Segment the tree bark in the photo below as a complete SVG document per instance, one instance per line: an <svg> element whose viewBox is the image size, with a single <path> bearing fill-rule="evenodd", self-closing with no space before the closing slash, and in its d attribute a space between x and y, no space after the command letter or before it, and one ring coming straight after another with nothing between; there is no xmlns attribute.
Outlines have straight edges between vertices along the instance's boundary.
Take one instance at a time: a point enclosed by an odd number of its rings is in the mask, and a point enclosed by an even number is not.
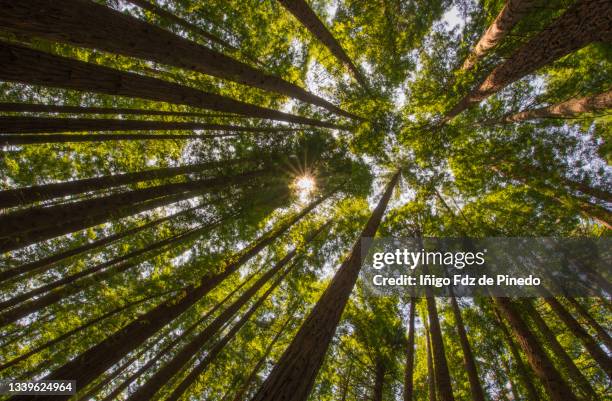
<svg viewBox="0 0 612 401"><path fill-rule="evenodd" d="M166 111L142 109L124 108L115 108L88 106L49 105L43 104L17 103L11 102L0 102L0 112L24 112L47 113L78 114L125 115L158 116L200 117L214 118L219 117L225 117L238 118L241 117L233 114L216 114L193 112Z"/></svg>
<svg viewBox="0 0 612 401"><path fill-rule="evenodd" d="M526 355L531 367L536 375L541 381L549 397L554 401L578 401L571 389L565 382L545 353L538 341L516 309L514 304L509 298L493 297L496 306L508 322L516 338Z"/></svg>
<svg viewBox="0 0 612 401"><path fill-rule="evenodd" d="M303 217L331 195L330 193L312 202L298 214L284 221L266 233L240 253L229 259L220 273L207 274L200 279L199 284L187 290L181 296L159 305L130 323L118 331L110 335L104 340L48 374L45 379L52 380L69 377L85 386L134 349L141 345L163 327L175 319L200 300L221 282L266 247L278 238ZM61 396L55 395L40 398L47 401L67 400L70 396Z"/></svg>
<svg viewBox="0 0 612 401"><path fill-rule="evenodd" d="M561 362L563 367L567 372L569 376L572 380L580 389L589 400L597 400L597 396L593 388L558 341L555 335L548 326L545 321L535 308L529 299L525 299L522 303L523 308L531 320L533 321L542 337L549 346L551 350Z"/></svg>
<svg viewBox="0 0 612 401"><path fill-rule="evenodd" d="M464 364L467 373L470 386L471 397L473 401L485 401L484 393L479 379L478 372L466 331L459 307L455 296L451 293L450 301L454 316L458 335L463 354Z"/></svg>
<svg viewBox="0 0 612 401"><path fill-rule="evenodd" d="M399 181L400 175L399 170L389 182L382 197L363 230L360 237L355 243L350 254L342 264L329 285L266 380L253 398L252 401L305 401L311 391L316 375L322 364L323 360L341 317L343 311L357 279L361 267L362 255L368 251L370 244L366 242L362 245L361 238L373 237L376 233L394 189Z"/></svg>
<svg viewBox="0 0 612 401"><path fill-rule="evenodd" d="M4 29L15 33L31 35L54 42L61 42L142 59L194 71L295 98L324 108L334 113L351 118L355 116L298 86L272 75L267 74L235 59L128 15L88 0L65 0L59 3L53 0L32 0L16 2L9 0L0 0L0 24Z"/></svg>
<svg viewBox="0 0 612 401"><path fill-rule="evenodd" d="M56 183L44 184L21 188L0 191L0 208L5 208L62 197L94 191L100 191L123 185L130 185L140 182L174 177L184 174L202 173L206 170L221 167L230 166L247 161L244 159L228 159L230 160L214 161L181 166L151 169L142 171L102 176Z"/></svg>
<svg viewBox="0 0 612 401"><path fill-rule="evenodd" d="M579 315L595 332L597 336L600 340L608 349L612 351L612 339L605 328L600 325L591 315L585 307L575 298L571 297L567 297L567 299L574 309Z"/></svg>
<svg viewBox="0 0 612 401"><path fill-rule="evenodd" d="M561 16L554 21L545 29L522 46L487 76L484 81L446 114L443 123L447 122L471 106L480 102L515 81L562 57L578 50L591 43L599 41L607 42L612 40L612 27L609 22L612 17L612 8L607 0L578 0Z"/></svg>
<svg viewBox="0 0 612 401"><path fill-rule="evenodd" d="M234 113L249 117L269 119L330 128L341 128L336 124L290 114L254 105L223 96L154 78L55 55L0 41L0 57L3 61L3 67L0 71L0 80L4 81L98 93L172 103L223 112ZM20 5L26 2L1 1L13 5ZM84 23L88 22L84 16L78 16ZM0 11L9 6L1 4ZM60 3L50 1L56 5Z"/></svg>
<svg viewBox="0 0 612 401"><path fill-rule="evenodd" d="M427 359L427 379L428 395L429 401L437 401L436 387L435 372L433 361L432 349L429 327L426 323L425 332L425 336Z"/></svg>
<svg viewBox="0 0 612 401"><path fill-rule="evenodd" d="M372 397L372 401L383 401L383 397L384 383L386 370L384 364L378 356L376 363L375 370L375 377Z"/></svg>
<svg viewBox="0 0 612 401"><path fill-rule="evenodd" d="M327 47L334 57L347 66L361 86L367 87L367 81L361 72L346 53L339 43L314 12L304 0L278 0L301 24L305 26L312 35Z"/></svg>
<svg viewBox="0 0 612 401"><path fill-rule="evenodd" d="M414 346L415 338L415 329L416 299L415 297L411 297L409 314L408 333L406 348L406 360L404 376L404 384L403 401L413 401L414 383L413 384L414 362L414 358L415 350Z"/></svg>
<svg viewBox="0 0 612 401"><path fill-rule="evenodd" d="M233 303L215 319L201 332L187 344L174 354L171 360L158 370L150 379L128 398L128 401L146 401L152 399L157 392L187 365L192 358L211 340L216 333L236 315L243 306L247 304L256 293L275 275L292 261L298 252L296 247L280 260L267 272L263 275ZM324 225L306 238L306 243L312 241L322 230L327 225ZM280 277L284 277L287 273L295 264L292 264Z"/></svg>
<svg viewBox="0 0 612 401"><path fill-rule="evenodd" d="M19 116L0 116L0 132L7 134L63 133L68 132L99 131L156 131L189 130L223 131L236 132L281 132L300 131L300 129L288 127L254 127L194 122L178 122L143 120L109 119L92 118L62 118Z"/></svg>
<svg viewBox="0 0 612 401"><path fill-rule="evenodd" d="M521 19L532 11L537 2L532 0L508 0L504 5L502 9L483 35L479 40L470 54L463 63L462 70L470 70L478 62L485 57L488 52L501 44L503 40L511 31L514 27Z"/></svg>
<svg viewBox="0 0 612 401"><path fill-rule="evenodd" d="M587 351L591 356L608 376L610 378L612 378L612 358L608 356L606 352L601 348L593 338L574 318L555 298L548 294L543 298L553 311L567 327L575 338L579 339Z"/></svg>
<svg viewBox="0 0 612 401"><path fill-rule="evenodd" d="M438 391L438 395L441 401L454 401L453 391L452 391L450 375L446 358L442 334L438 316L436 302L434 297L429 294L426 299L429 321L429 332L431 339L431 344L434 366L435 381Z"/></svg>

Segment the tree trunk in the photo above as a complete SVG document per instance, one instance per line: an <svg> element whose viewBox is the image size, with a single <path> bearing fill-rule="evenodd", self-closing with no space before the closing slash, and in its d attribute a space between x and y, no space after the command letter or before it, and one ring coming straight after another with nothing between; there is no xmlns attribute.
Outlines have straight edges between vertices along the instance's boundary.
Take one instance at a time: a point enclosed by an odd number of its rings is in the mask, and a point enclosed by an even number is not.
<svg viewBox="0 0 612 401"><path fill-rule="evenodd" d="M597 336L600 340L606 347L610 351L612 351L612 339L606 330L593 318L585 307L575 298L571 297L566 298L573 307L580 317L586 321L589 326L594 330Z"/></svg>
<svg viewBox="0 0 612 401"><path fill-rule="evenodd" d="M71 44L80 47L85 47L142 59L194 71L281 94L322 107L334 113L351 118L356 117L300 87L275 76L264 73L248 65L216 51L176 35L168 31L100 4L86 0L64 0L59 3L53 0L32 0L16 2L9 0L0 0L0 24L5 30L20 34L31 35L51 41ZM238 110L221 110L238 113Z"/></svg>
<svg viewBox="0 0 612 401"><path fill-rule="evenodd" d="M433 363L432 347L431 343L429 327L426 323L425 332L425 336L427 359L427 377L428 397L429 401L437 401L435 377L435 371Z"/></svg>
<svg viewBox="0 0 612 401"><path fill-rule="evenodd" d="M575 338L579 339L587 351L591 356L608 376L610 378L612 378L612 360L593 338L574 318L555 298L547 294L544 299L558 317L567 327Z"/></svg>
<svg viewBox="0 0 612 401"><path fill-rule="evenodd" d="M358 277L361 266L362 257L369 249L370 243L364 243L362 248L361 238L369 238L375 236L394 189L399 181L400 175L399 170L389 182L382 197L352 249L350 254L342 264L329 285L268 377L254 397L252 401L282 401L286 400L299 401L305 401L311 391L316 375L319 370L347 302Z"/></svg>
<svg viewBox="0 0 612 401"><path fill-rule="evenodd" d="M104 340L53 371L46 376L45 380L54 380L69 377L78 382L84 387L134 349L141 345L149 338L200 300L221 282L266 247L277 239L303 217L331 195L330 193L312 202L298 214L284 221L259 238L242 252L229 259L227 264L220 273L208 274L202 277L198 285L191 288L175 299L165 302L139 317L118 331L110 335ZM56 395L40 398L49 401L67 400L70 396L60 396Z"/></svg>
<svg viewBox="0 0 612 401"><path fill-rule="evenodd" d="M567 372L569 376L572 380L580 389L589 400L597 400L596 394L588 381L582 374L572 359L567 353L558 341L555 335L548 326L545 321L532 304L530 300L525 299L522 303L523 308L529 317L535 324L542 337L549 346L551 350L561 362L563 367Z"/></svg>
<svg viewBox="0 0 612 401"><path fill-rule="evenodd" d="M436 386L438 390L438 395L441 401L454 401L453 391L452 391L450 375L446 358L442 334L438 316L436 302L434 297L430 295L426 298L429 321L432 351L435 369L434 370Z"/></svg>
<svg viewBox="0 0 612 401"><path fill-rule="evenodd" d="M166 399L165 401L178 401L186 390L207 370L210 364L223 349L234 337L237 333L248 321L251 317L263 303L266 299L284 279L291 269L287 269L280 276L257 301L249 309L221 340L218 341L209 351L202 361L199 362L179 384ZM128 400L132 400L131 396ZM148 401L150 399L143 399Z"/></svg>
<svg viewBox="0 0 612 401"><path fill-rule="evenodd" d="M0 57L3 61L3 67L0 71L0 80L28 84L121 96L164 102L223 112L234 113L250 117L276 120L329 128L341 128L335 124L281 112L232 99L227 97L202 91L189 87L154 78L55 55L0 41ZM20 5L27 3L2 0L0 10L10 7L3 4ZM82 16L76 16L87 25L87 19ZM130 43L129 39L119 41ZM60 3L49 1L56 5ZM62 8L66 5L62 2Z"/></svg>
<svg viewBox="0 0 612 401"><path fill-rule="evenodd" d="M372 401L382 401L383 399L384 382L386 370L384 365L378 356L375 368L375 377L372 397Z"/></svg>
<svg viewBox="0 0 612 401"><path fill-rule="evenodd" d="M471 53L466 59L461 70L468 70L474 67L475 64L485 57L488 52L501 44L503 40L511 31L514 27L521 19L532 11L538 1L526 0L508 0L505 4L500 12L475 46Z"/></svg>
<svg viewBox="0 0 612 401"><path fill-rule="evenodd" d="M325 26L315 13L304 0L277 0L303 25L304 25L313 36L327 47L334 57L340 61L348 67L361 86L367 87L366 79L331 33Z"/></svg>
<svg viewBox="0 0 612 401"><path fill-rule="evenodd" d="M223 188L231 185L248 183L252 179L267 173L265 169L226 177L220 177L196 180L179 183L174 183L133 190L60 205L45 207L36 207L16 212L0 217L0 250L5 251L22 247L38 241L52 237L45 235L47 227L58 236L76 231L74 225L80 229L93 226L107 221L135 214L142 211L152 209L152 207L137 208L138 205L148 205L146 201L164 200L168 199L174 201L188 199L215 189ZM154 202L150 204L159 207Z"/></svg>
<svg viewBox="0 0 612 401"><path fill-rule="evenodd" d="M478 376L478 372L466 331L459 307L455 296L451 293L450 301L456 323L456 326L463 354L464 363L470 385L471 397L473 401L485 401L484 393Z"/></svg>
<svg viewBox="0 0 612 401"><path fill-rule="evenodd" d="M188 174L201 173L209 169L234 165L246 161L244 158L231 160L214 161L189 165L153 169L137 172L124 173L56 183L36 185L29 187L0 191L0 208L6 208L25 204L94 191L100 191L119 186L134 184L140 182L175 177L182 174Z"/></svg>
<svg viewBox="0 0 612 401"><path fill-rule="evenodd" d="M288 264L291 262L298 252L297 248L295 248L279 261L267 272L263 275L233 303L215 319L201 332L188 343L175 353L171 360L162 367L135 392L128 399L128 401L146 401L154 398L155 394L167 383L186 366L193 357L198 354L199 350L204 349L206 345L221 328L229 322L239 311L243 306L247 304L256 293L275 275ZM328 224L322 226L317 230L309 235L305 240L307 244L314 239ZM292 264L280 277L284 277L295 264Z"/></svg>
<svg viewBox="0 0 612 401"><path fill-rule="evenodd" d="M561 16L545 29L536 35L516 51L507 59L492 71L480 85L464 98L446 114L443 122L447 122L471 106L480 102L515 81L562 57L574 52L593 42L601 41L606 42L612 40L612 28L609 23L612 11L608 0L578 0Z"/></svg>
<svg viewBox="0 0 612 401"><path fill-rule="evenodd" d="M301 131L297 128L283 127L254 127L194 122L184 122L141 120L88 118L64 118L17 116L0 116L0 132L7 134L24 134L57 133L92 131L156 131L189 130L223 131L238 132L278 132Z"/></svg>
<svg viewBox="0 0 612 401"><path fill-rule="evenodd" d="M529 329L526 323L517 311L515 306L509 298L494 297L494 301L496 306L508 322L516 338L526 355L531 367L536 375L541 381L548 395L552 401L579 401L549 359L534 335Z"/></svg>
<svg viewBox="0 0 612 401"><path fill-rule="evenodd" d="M53 105L37 104L6 102L0 102L0 112L24 112L47 113L78 114L95 114L130 115L153 116L169 116L192 117L203 117L210 118L223 117L240 118L240 116L229 114L216 114L193 112L166 111L142 109L97 107L83 106Z"/></svg>
<svg viewBox="0 0 612 401"><path fill-rule="evenodd" d="M414 358L415 350L414 346L415 338L415 328L416 298L411 296L410 305L407 342L406 347L406 360L404 376L404 384L403 401L413 401L413 395L414 385L413 381L414 365Z"/></svg>
<svg viewBox="0 0 612 401"><path fill-rule="evenodd" d="M494 312L496 316L496 322L498 327L502 333L515 362L518 374L522 384L528 396L527 400L539 400L540 398L536 389L531 379L531 373L525 365L517 348L513 338L501 317L498 310L494 306Z"/></svg>

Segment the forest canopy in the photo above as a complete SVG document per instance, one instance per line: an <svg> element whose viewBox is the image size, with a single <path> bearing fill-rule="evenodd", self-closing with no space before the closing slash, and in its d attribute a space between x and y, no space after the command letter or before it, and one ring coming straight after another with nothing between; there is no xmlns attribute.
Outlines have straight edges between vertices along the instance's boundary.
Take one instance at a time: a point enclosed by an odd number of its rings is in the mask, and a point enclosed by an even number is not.
<svg viewBox="0 0 612 401"><path fill-rule="evenodd" d="M154 400L269 401L514 400L595 401L612 398L611 276L589 273L602 287L602 297L557 296L545 289L535 298L388 295L372 296L360 281L361 257L369 248L362 238L470 238L503 237L608 238L612 224L612 123L612 2L603 0L0 0L0 381L75 380L74 395L0 395L0 399L139 401Z"/></svg>

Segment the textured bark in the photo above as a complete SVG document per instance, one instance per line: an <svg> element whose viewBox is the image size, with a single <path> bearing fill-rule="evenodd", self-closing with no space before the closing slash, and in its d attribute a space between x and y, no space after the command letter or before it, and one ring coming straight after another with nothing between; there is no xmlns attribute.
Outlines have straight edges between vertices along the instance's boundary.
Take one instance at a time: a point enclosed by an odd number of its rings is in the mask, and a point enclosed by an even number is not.
<svg viewBox="0 0 612 401"><path fill-rule="evenodd" d="M502 9L483 35L479 40L470 54L466 59L462 67L463 70L469 70L491 50L500 45L505 37L509 34L514 27L521 19L532 11L537 2L532 0L508 0L504 5Z"/></svg>
<svg viewBox="0 0 612 401"><path fill-rule="evenodd" d="M548 395L552 401L578 401L578 399L556 369L529 328L526 323L518 312L513 302L508 298L495 297L494 300L496 306L508 322L519 344L524 352L531 367L536 375L541 381Z"/></svg>
<svg viewBox="0 0 612 401"><path fill-rule="evenodd" d="M355 116L300 87L275 76L270 75L214 50L183 38L163 29L128 15L88 0L64 0L60 2L53 0L31 0L16 2L9 0L0 0L0 25L6 30L20 34L33 35L50 41L67 43L81 47L91 48L156 62L184 69L191 70L292 97L324 108L334 113L352 118Z"/></svg>
<svg viewBox="0 0 612 401"><path fill-rule="evenodd" d="M163 205L168 204L167 200L175 202L181 200L188 199L200 194L237 184L246 184L253 179L264 174L265 169L232 176L220 177L168 184L133 190L60 205L44 207L35 207L21 211L14 212L0 217L0 250L5 251L25 246L35 242L72 232L111 220L131 215ZM161 204L155 203L160 200ZM49 231L54 234L49 235Z"/></svg>
<svg viewBox="0 0 612 401"><path fill-rule="evenodd" d="M562 57L578 50L594 42L600 41L607 42L612 41L612 8L608 0L578 0L561 16L554 21L545 29L522 46L487 76L484 81L447 113L443 122L447 122L471 106L480 102L515 81Z"/></svg>
<svg viewBox="0 0 612 401"><path fill-rule="evenodd" d="M403 401L413 401L414 384L413 380L415 347L415 325L416 303L416 298L411 296L409 313L408 334L406 348L406 359L404 377L404 382Z"/></svg>
<svg viewBox="0 0 612 401"><path fill-rule="evenodd" d="M50 105L42 104L17 103L7 102L0 102L0 111L5 112L25 112L48 113L78 114L125 115L158 116L202 117L214 118L217 117L225 117L238 118L239 116L231 114L216 114L192 112L164 111L156 110L125 108L91 107L87 106Z"/></svg>
<svg viewBox="0 0 612 401"><path fill-rule="evenodd" d="M379 359L377 359L375 369L375 374L373 391L372 398L371 396L372 401L383 401L383 397L384 383L386 370L383 362Z"/></svg>
<svg viewBox="0 0 612 401"><path fill-rule="evenodd" d="M532 304L529 299L525 299L522 304L523 308L528 316L536 326L539 332L557 358L560 360L563 367L567 372L570 378L589 400L598 400L595 392L590 384L558 341L555 335L548 326L545 321Z"/></svg>
<svg viewBox="0 0 612 401"><path fill-rule="evenodd" d="M337 59L348 67L361 86L367 87L366 79L328 29L304 0L278 0L295 18L311 32L311 34L327 47L334 56Z"/></svg>
<svg viewBox="0 0 612 401"><path fill-rule="evenodd" d="M461 314L461 312L456 299L454 295L451 294L450 300L456 324L457 331L459 338L463 354L464 364L467 373L470 386L471 398L474 401L485 401L484 393L478 376L478 372L463 320Z"/></svg>
<svg viewBox="0 0 612 401"><path fill-rule="evenodd" d="M127 399L130 401L146 401L152 399L157 392L187 365L192 358L200 352L219 330L234 318L241 308L249 302L261 288L269 282L277 273L291 262L298 252L295 248L280 260L267 272L263 275L247 290L204 329L188 343L175 353L171 360L163 366L144 384ZM306 242L309 242L317 236L325 226L322 226L317 230L306 238ZM281 277L282 277L295 265L291 265Z"/></svg>
<svg viewBox="0 0 612 401"><path fill-rule="evenodd" d="M329 285L268 377L254 397L252 401L302 401L306 400L312 388L317 373L320 368L344 309L357 279L361 267L362 253L367 253L370 244L364 243L362 248L361 238L374 237L376 233L394 189L399 181L400 175L398 171L389 182L382 197L363 230L360 237L353 246L351 253L342 264Z"/></svg>
<svg viewBox="0 0 612 401"><path fill-rule="evenodd" d="M511 334L502 319L497 309L494 309L497 321L496 320L497 325L503 336L513 357L520 380L528 396L526 399L531 400L536 400L540 399L537 391L531 379L531 375L529 369L524 364L518 349Z"/></svg>
<svg viewBox="0 0 612 401"><path fill-rule="evenodd" d="M22 188L0 191L0 207L11 207L25 204L94 191L100 191L119 186L134 184L140 182L174 177L178 175L200 173L206 170L220 167L229 166L245 161L245 159L215 161L181 166L152 169L136 172L124 173L56 183L38 185Z"/></svg>
<svg viewBox="0 0 612 401"><path fill-rule="evenodd" d="M289 324L292 320L293 316L289 316L272 339L265 349L261 357L252 369L248 376L240 386L233 399L233 401L244 401L245 396L248 390L251 386L258 374L269 357L272 350L279 339L281 338Z"/></svg>
<svg viewBox="0 0 612 401"><path fill-rule="evenodd" d="M579 339L587 351L591 356L608 376L610 378L612 378L612 358L608 356L606 352L601 348L595 340L575 319L555 298L547 294L544 299L558 317L567 327L575 338Z"/></svg>
<svg viewBox="0 0 612 401"><path fill-rule="evenodd" d="M335 124L290 114L239 101L220 95L210 93L158 79L59 56L0 41L0 57L3 61L3 67L0 71L0 80L67 89L158 101L223 112L234 113L249 117L262 118L330 128L340 128ZM6 2L12 5L26 4L24 2L1 1L0 10L4 10ZM87 22L82 15L77 17ZM50 1L56 5L61 3Z"/></svg>
<svg viewBox="0 0 612 401"><path fill-rule="evenodd" d="M429 326L429 332L431 339L431 345L435 369L434 370L436 387L438 391L438 396L441 401L454 401L453 391L452 391L450 375L446 358L441 328L440 325L435 298L432 296L427 296L426 301L428 313Z"/></svg>
<svg viewBox="0 0 612 401"><path fill-rule="evenodd" d="M591 315L585 307L575 298L571 297L567 297L567 299L574 309L579 315L595 332L600 341L605 345L608 350L612 350L612 339L605 328L600 325Z"/></svg>
<svg viewBox="0 0 612 401"><path fill-rule="evenodd" d="M279 132L298 131L301 129L286 127L253 127L195 122L176 122L145 120L71 118L62 118L19 116L0 116L0 132L7 134L63 133L68 132L97 131L148 131L195 130L241 132Z"/></svg>
<svg viewBox="0 0 612 401"><path fill-rule="evenodd" d="M433 361L432 348L429 329L427 324L426 326L425 335L426 348L427 358L427 379L428 397L429 401L437 401L436 389L435 376Z"/></svg>
<svg viewBox="0 0 612 401"><path fill-rule="evenodd" d="M159 305L130 323L118 331L110 335L104 340L53 371L46 376L45 380L54 380L69 377L78 382L83 387L87 385L130 352L142 344L162 328L175 319L210 292L217 285L279 237L298 221L331 195L327 194L311 203L298 214L286 220L265 234L239 254L227 260L222 272L204 275L197 285L184 292L181 296ZM54 395L40 398L49 401L67 400L70 396L62 396Z"/></svg>

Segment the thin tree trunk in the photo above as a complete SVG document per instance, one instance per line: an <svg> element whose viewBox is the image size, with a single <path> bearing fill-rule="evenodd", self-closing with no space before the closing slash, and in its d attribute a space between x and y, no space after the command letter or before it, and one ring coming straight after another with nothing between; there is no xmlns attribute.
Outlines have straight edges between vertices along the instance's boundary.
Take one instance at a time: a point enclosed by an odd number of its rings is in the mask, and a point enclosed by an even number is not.
<svg viewBox="0 0 612 401"><path fill-rule="evenodd" d="M471 397L473 401L485 401L484 393L478 376L478 372L466 331L459 307L455 296L451 293L450 301L454 316L457 330L463 354L464 363L470 385Z"/></svg>
<svg viewBox="0 0 612 401"><path fill-rule="evenodd" d="M504 5L502 9L480 39L464 62L461 70L468 70L474 67L474 65L487 55L488 52L501 44L503 40L511 31L518 22L525 16L530 13L538 2L531 0L508 0Z"/></svg>
<svg viewBox="0 0 612 401"><path fill-rule="evenodd" d="M571 389L565 382L544 351L534 335L516 309L516 307L509 298L493 297L496 306L508 322L516 338L526 355L531 367L536 375L541 381L549 397L554 401L578 401Z"/></svg>
<svg viewBox="0 0 612 401"><path fill-rule="evenodd" d="M238 184L245 184L254 178L266 173L266 170L259 170L226 177L220 177L190 181L181 183L174 183L133 190L60 205L45 207L36 207L16 212L0 217L0 250L5 251L22 247L44 239L53 238L45 234L48 227L58 236L76 231L74 225L80 229L93 226L115 218L115 219L152 209L145 206L144 211L136 206L142 204L147 205L146 201L151 201L169 199L173 201L188 199L212 190ZM67 225L68 229L61 229ZM171 197L176 194L176 198ZM160 206L152 203L156 207Z"/></svg>
<svg viewBox="0 0 612 401"><path fill-rule="evenodd" d="M301 24L305 26L311 34L327 47L334 56L337 59L348 67L361 86L367 87L366 79L350 58L346 53L339 43L314 12L304 0L278 0L295 18L299 20Z"/></svg>
<svg viewBox="0 0 612 401"><path fill-rule="evenodd" d="M240 386L236 394L233 399L233 401L244 401L244 397L248 390L251 386L263 366L267 360L274 346L284 333L284 331L292 320L293 316L289 316L280 328L279 330L270 342L266 347L261 357L251 371L244 382Z"/></svg>
<svg viewBox="0 0 612 401"><path fill-rule="evenodd" d="M299 131L302 129L287 127L254 127L195 122L184 122L141 120L88 118L65 118L18 116L0 116L0 132L7 134L30 134L93 131L145 131L196 130L240 132L265 132L269 133Z"/></svg>
<svg viewBox="0 0 612 401"><path fill-rule="evenodd" d="M382 401L383 397L384 383L386 370L384 365L382 361L381 361L379 357L376 363L375 370L375 377L372 397L372 401Z"/></svg>
<svg viewBox="0 0 612 401"><path fill-rule="evenodd" d="M124 173L63 182L38 185L22 188L0 191L0 207L11 207L25 204L94 191L100 191L119 186L133 184L144 181L155 180L174 177L183 174L201 173L209 169L234 165L247 160L244 159L231 159L227 160L214 161L188 165L153 169L136 172Z"/></svg>
<svg viewBox="0 0 612 401"><path fill-rule="evenodd" d="M601 348L595 340L574 318L555 298L548 294L543 298L553 311L567 327L575 338L579 339L587 351L591 356L608 376L610 378L612 378L612 358L608 356L606 352Z"/></svg>
<svg viewBox="0 0 612 401"><path fill-rule="evenodd" d="M100 4L86 0L64 0L59 3L54 0L32 0L16 2L9 0L0 0L0 25L6 30L16 33L31 35L54 42L61 42L142 59L194 71L295 98L324 108L334 113L351 118L355 116L298 86L272 75L267 74L221 53L176 35L168 31ZM238 113L238 110L221 110Z"/></svg>
<svg viewBox="0 0 612 401"><path fill-rule="evenodd" d="M496 322L498 327L502 333L515 362L517 371L522 384L528 396L527 400L538 400L540 398L533 382L532 381L530 372L523 362L521 356L513 338L501 317L498 310L494 308L494 312L496 316Z"/></svg>
<svg viewBox="0 0 612 401"><path fill-rule="evenodd" d="M212 118L221 117L241 118L240 116L232 114L215 114L195 112L162 111L158 110L123 108L112 108L106 107L84 106L52 105L9 102L0 102L0 112L24 112L47 113L79 114L122 115L160 116L200 117Z"/></svg>
<svg viewBox="0 0 612 401"><path fill-rule="evenodd" d="M430 325L426 324L425 331L425 336L427 359L427 377L428 397L429 401L437 401L436 388L435 371L433 361L432 348L430 336L429 326Z"/></svg>
<svg viewBox="0 0 612 401"><path fill-rule="evenodd" d="M3 61L3 67L0 71L0 80L67 89L159 101L218 111L238 114L249 117L268 119L332 128L341 128L335 124L290 114L239 101L223 96L202 91L189 87L154 78L55 55L0 41L0 57ZM24 4L26 2L15 2L2 0L1 11L10 6L3 4L9 2L11 6ZM81 21L88 22L84 16L77 16ZM57 6L59 2L49 1ZM127 39L118 41L131 42ZM60 5L65 6L63 1Z"/></svg>
<svg viewBox="0 0 612 401"><path fill-rule="evenodd" d="M529 317L535 324L542 337L549 346L551 350L561 362L563 367L567 372L569 376L572 380L580 389L589 400L597 400L596 393L590 384L558 341L555 335L548 326L542 317L534 307L529 299L525 299L522 303L523 308Z"/></svg>
<svg viewBox="0 0 612 401"><path fill-rule="evenodd" d="M361 244L361 238L374 237L386 210L388 203L400 177L399 170L389 182L382 197L352 249L350 254L342 264L329 285L268 377L254 397L252 401L278 401L283 400L302 401L306 400L312 388L316 375L319 370L347 302L358 277L361 266L362 257L369 249L369 243Z"/></svg>
<svg viewBox="0 0 612 401"><path fill-rule="evenodd" d="M200 300L221 282L266 247L278 238L303 217L332 194L328 194L312 202L298 214L286 220L274 227L239 254L228 260L227 264L220 273L208 274L202 277L198 285L193 287L177 298L159 305L116 332L110 335L104 340L48 374L45 379L52 380L69 377L85 386L134 349L142 344L166 325L178 317L189 308ZM67 400L69 396L54 396L40 398L49 401Z"/></svg>
<svg viewBox="0 0 612 401"><path fill-rule="evenodd" d="M454 401L453 391L452 391L450 375L446 358L442 334L438 316L435 298L432 296L427 296L426 299L429 321L432 351L435 369L434 368L436 386L438 390L438 395L441 401Z"/></svg>
<svg viewBox="0 0 612 401"><path fill-rule="evenodd" d="M166 399L165 401L178 401L186 390L207 370L211 363L224 348L235 336L242 327L247 323L250 318L284 279L291 270L290 268L283 272L258 300L249 309L231 329L228 333L211 348L207 354L178 385Z"/></svg>
<svg viewBox="0 0 612 401"><path fill-rule="evenodd" d="M413 401L413 393L414 389L413 376L414 372L415 336L415 329L416 299L415 297L411 297L409 314L408 333L406 348L406 359L404 377L404 384L403 401Z"/></svg>
<svg viewBox="0 0 612 401"><path fill-rule="evenodd" d="M275 275L288 264L291 262L298 252L297 248L288 253L260 278L234 302L214 320L200 333L187 344L174 354L171 360L155 373L150 379L128 398L128 401L146 401L152 399L157 392L187 365L192 358L211 340L216 333L236 315L243 306L247 304L256 293ZM306 243L311 241L327 226L323 225L319 229L307 236ZM282 277L296 264L292 264L281 277Z"/></svg>
<svg viewBox="0 0 612 401"><path fill-rule="evenodd" d="M600 340L606 347L610 351L612 351L612 339L605 328L600 325L591 315L585 307L575 298L571 297L567 297L568 302L572 305L574 309L587 323L595 332L597 336Z"/></svg>
<svg viewBox="0 0 612 401"><path fill-rule="evenodd" d="M607 0L578 0L561 16L545 29L522 46L500 65L493 70L480 85L464 98L446 114L443 122L447 122L471 106L480 102L515 81L562 57L581 49L591 43L601 41L605 42L612 41L612 27L609 22L612 17L612 8Z"/></svg>

